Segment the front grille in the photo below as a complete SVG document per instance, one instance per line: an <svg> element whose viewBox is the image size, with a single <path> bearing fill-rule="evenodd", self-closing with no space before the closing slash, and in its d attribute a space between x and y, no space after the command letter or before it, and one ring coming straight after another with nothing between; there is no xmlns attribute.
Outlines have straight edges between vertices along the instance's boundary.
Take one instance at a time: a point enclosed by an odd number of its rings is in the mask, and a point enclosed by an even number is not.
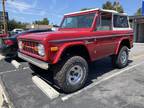
<svg viewBox="0 0 144 108"><path fill-rule="evenodd" d="M23 40L22 42L23 46L23 50L27 52L32 53L38 55L38 49L37 51L38 42L29 41Z"/></svg>

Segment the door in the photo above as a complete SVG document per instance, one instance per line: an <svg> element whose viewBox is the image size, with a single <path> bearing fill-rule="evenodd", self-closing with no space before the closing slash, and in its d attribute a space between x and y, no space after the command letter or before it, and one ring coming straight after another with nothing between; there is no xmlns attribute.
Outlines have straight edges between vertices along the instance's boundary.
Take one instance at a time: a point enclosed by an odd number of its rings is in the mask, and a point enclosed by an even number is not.
<svg viewBox="0 0 144 108"><path fill-rule="evenodd" d="M97 19L97 22L95 31L93 33L94 36L96 36L95 46L94 53L95 53L94 56L95 58L93 59L97 59L101 58L114 54L116 43L115 44L115 39L113 37L115 34L112 29L112 13L110 13L104 12L100 14Z"/></svg>

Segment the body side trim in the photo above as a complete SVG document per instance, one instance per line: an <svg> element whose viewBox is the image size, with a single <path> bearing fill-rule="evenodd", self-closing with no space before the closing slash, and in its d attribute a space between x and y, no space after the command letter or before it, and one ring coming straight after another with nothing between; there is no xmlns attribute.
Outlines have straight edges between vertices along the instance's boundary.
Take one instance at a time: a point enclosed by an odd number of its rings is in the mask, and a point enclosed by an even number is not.
<svg viewBox="0 0 144 108"><path fill-rule="evenodd" d="M84 40L95 39L109 38L119 37L123 37L133 35L133 33L128 33L130 34L123 34L113 35L99 36L85 37L78 38L64 39L56 40L48 41L51 43L59 43L63 42L76 41Z"/></svg>

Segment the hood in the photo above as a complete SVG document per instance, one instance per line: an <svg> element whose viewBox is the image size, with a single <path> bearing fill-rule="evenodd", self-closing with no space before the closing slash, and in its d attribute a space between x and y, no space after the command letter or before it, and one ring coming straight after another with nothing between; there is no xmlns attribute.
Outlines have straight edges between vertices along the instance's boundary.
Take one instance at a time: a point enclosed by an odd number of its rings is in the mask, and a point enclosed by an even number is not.
<svg viewBox="0 0 144 108"><path fill-rule="evenodd" d="M56 31L54 32L46 32L36 33L32 33L28 34L30 33L23 35L19 36L20 39L37 40L38 41L48 40L63 39L68 39L72 37L83 36L83 35L88 33L85 33L89 31L80 31L82 32L78 31Z"/></svg>

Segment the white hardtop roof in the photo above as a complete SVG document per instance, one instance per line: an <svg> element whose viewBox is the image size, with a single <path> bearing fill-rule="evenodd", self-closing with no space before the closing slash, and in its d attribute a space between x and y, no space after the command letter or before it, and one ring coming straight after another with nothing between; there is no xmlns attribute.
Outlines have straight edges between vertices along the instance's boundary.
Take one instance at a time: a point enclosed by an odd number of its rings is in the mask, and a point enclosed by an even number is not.
<svg viewBox="0 0 144 108"><path fill-rule="evenodd" d="M100 11L112 13L124 15L128 15L125 13L118 13L117 11L113 10L109 10L105 9L95 8L96 9L91 9L82 11L74 12L66 14L63 15L67 15L78 14L80 13L94 11Z"/></svg>

